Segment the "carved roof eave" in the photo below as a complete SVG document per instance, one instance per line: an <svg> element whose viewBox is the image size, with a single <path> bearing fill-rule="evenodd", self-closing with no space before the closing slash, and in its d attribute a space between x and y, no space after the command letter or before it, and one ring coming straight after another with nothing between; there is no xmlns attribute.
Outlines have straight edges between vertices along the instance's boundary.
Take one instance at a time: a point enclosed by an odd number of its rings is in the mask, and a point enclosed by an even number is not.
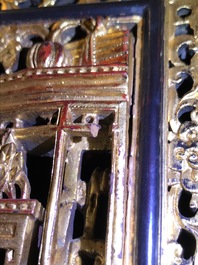
<svg viewBox="0 0 198 265"><path fill-rule="evenodd" d="M0 110L6 110L6 109L18 107L25 104L26 105L39 103L63 101L80 101L78 100L87 101L123 101L127 100L128 88L128 67L125 65L117 65L98 66L82 67L47 68L37 69L28 69L17 72L10 75L4 75L0 77Z"/></svg>

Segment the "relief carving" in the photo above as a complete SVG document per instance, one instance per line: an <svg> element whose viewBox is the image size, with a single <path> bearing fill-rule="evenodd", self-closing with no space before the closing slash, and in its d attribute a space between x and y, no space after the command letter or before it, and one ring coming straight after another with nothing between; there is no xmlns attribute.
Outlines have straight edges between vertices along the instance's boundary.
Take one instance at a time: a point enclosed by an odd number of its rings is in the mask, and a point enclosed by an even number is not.
<svg viewBox="0 0 198 265"><path fill-rule="evenodd" d="M129 29L126 27L118 29L116 21L109 21L99 17L96 19L89 18L80 20L66 20L53 23L2 26L0 34L0 60L7 74L18 71L20 62L20 55L23 53L24 60L22 69L28 68L44 68L76 66L108 65L113 63L126 64L128 60L129 44ZM34 39L40 39L35 43ZM75 32L79 30L79 34ZM110 46L110 49L106 49Z"/></svg>
<svg viewBox="0 0 198 265"><path fill-rule="evenodd" d="M100 197L104 196L108 197L109 189L109 170L102 171L100 168L96 168L92 174L88 188L85 207L86 208L85 219L84 232L81 238L73 240L70 244L69 260L69 264L74 265L79 265L83 264L83 260L85 259L89 260L89 258L94 260L94 265L105 265L104 255L105 257L105 237L102 233L98 239L95 232L96 228L97 217L98 215L99 207L103 207L105 212L106 204L101 205ZM105 227L107 224L107 220L106 220L102 222L104 226L105 221L106 221ZM107 205L109 203L106 201Z"/></svg>
<svg viewBox="0 0 198 265"><path fill-rule="evenodd" d="M2 198L17 199L17 185L21 188L21 197L15 202L0 202L0 208L3 208L3 215L12 206L10 220L15 217L16 210L20 219L38 214L39 220L43 221L43 215L39 215L41 207L31 210L30 205L32 200L28 200L30 195L30 186L27 176L25 151L17 139L27 148L27 164L33 193L38 180L30 171L34 171L29 161L51 154L50 163L49 189L47 194L44 224L40 237L41 241L35 264L50 265L65 264L82 264L91 263L96 265L111 264L120 265L125 263L125 256L130 261L132 248L130 237L134 230L134 220L130 212L134 210L133 200L128 199L128 195L133 196L134 186L127 183L131 181L132 175L128 175L128 163L131 140L131 121L129 117L132 113L132 94L135 89L133 77L134 71L139 76L140 67L142 32L142 18L138 16L130 17L90 18L52 22L33 24L21 24L2 27L4 33L1 37L0 58L4 70L0 78L0 106L3 116L1 120L1 131L10 132L1 145L2 157L0 161L2 165L9 162L9 167L5 169L8 174L2 174ZM139 109L136 113L133 125L135 129L139 123ZM128 229L128 241L125 243L125 227L127 223ZM136 71L134 70L133 57L137 51ZM20 249L25 251L26 240L17 238L25 243ZM55 114L55 120L52 124L50 113ZM139 98L139 81L135 97ZM139 37L136 46L134 34ZM23 66L20 60L23 54ZM84 166L87 172L82 174ZM16 140L11 132L17 135ZM4 237L3 243L8 244ZM35 204L41 205L34 199ZM79 235L79 225L81 230ZM21 257L25 256L24 252Z"/></svg>
<svg viewBox="0 0 198 265"><path fill-rule="evenodd" d="M0 0L0 10L4 10L21 9L29 7L29 8L34 7L39 7L37 8L44 7L60 5L77 4L85 4L105 2L112 2L112 0L103 0L105 1L99 0L76 0L78 1L72 0L63 1L61 0ZM117 0L115 1L119 1L121 0Z"/></svg>
<svg viewBox="0 0 198 265"><path fill-rule="evenodd" d="M168 86L167 95L169 99L169 104L166 103L167 108L168 126L168 134L167 159L168 163L167 174L167 191L166 203L167 207L166 212L166 220L170 222L167 228L167 240L166 253L170 260L170 264L196 264L198 260L197 250L198 252L198 115L197 58L197 30L196 32L197 23L195 18L197 13L197 7L192 5L192 1L188 1L182 2L177 0L175 1L167 1L167 14L169 29L167 32L167 44L168 49L166 50L169 61L169 69L167 69L167 82ZM166 254L162 263L166 265Z"/></svg>
<svg viewBox="0 0 198 265"><path fill-rule="evenodd" d="M20 189L20 199L29 199L30 195L30 185L29 181L27 177L27 171L26 167L25 152L22 147L19 143L14 137L10 131L2 137L2 141L0 147L0 198L3 199L5 194L7 198L13 199L17 199L16 188L17 184Z"/></svg>
<svg viewBox="0 0 198 265"><path fill-rule="evenodd" d="M172 165L170 165L168 184L170 190L168 200L169 219L173 222L171 227L169 229L170 233L169 238L169 244L168 248L173 251L174 250L173 258L174 262L170 264L194 264L194 257L190 257L188 261L184 259L184 255L182 246L178 242L179 237L183 229L191 233L197 237L198 231L198 215L197 211L198 193L198 147L197 143L198 135L197 113L196 109L191 112L191 121L187 121L182 123L175 119L170 121L172 131L170 134L171 136L170 147L173 153ZM183 207L180 203L181 197L183 192L187 192L191 197L188 207L191 214L190 216L180 209ZM181 99L179 103L180 107L180 111L184 106ZM187 96L194 95L194 91L188 94ZM173 132L174 131L175 136L173 139ZM185 202L182 201L181 204Z"/></svg>
<svg viewBox="0 0 198 265"><path fill-rule="evenodd" d="M19 58L20 52L21 52L23 48L30 48L33 44L31 38L36 37L40 38L44 40L46 37L48 33L48 29L44 26L40 24L34 24L32 25L17 25L1 26L0 33L0 62L3 66L7 74L11 73L17 70L18 68Z"/></svg>

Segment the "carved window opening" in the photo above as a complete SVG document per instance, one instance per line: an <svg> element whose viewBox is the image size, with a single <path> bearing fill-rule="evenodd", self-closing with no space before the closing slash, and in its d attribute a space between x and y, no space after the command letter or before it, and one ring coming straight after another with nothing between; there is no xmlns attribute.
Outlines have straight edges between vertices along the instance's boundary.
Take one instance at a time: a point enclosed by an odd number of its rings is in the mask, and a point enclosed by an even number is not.
<svg viewBox="0 0 198 265"><path fill-rule="evenodd" d="M28 174L30 182L31 188L31 198L34 198L41 202L44 207L46 207L48 197L51 178L51 174L53 161L53 157L47 156L43 156L27 155L27 162Z"/></svg>
<svg viewBox="0 0 198 265"><path fill-rule="evenodd" d="M86 151L83 153L81 167L81 174L80 179L85 182L86 182L87 190L91 190L94 182L94 178L98 178L102 180L99 181L104 183L100 191L96 191L91 194L89 199L87 195L88 206L91 212L94 210L95 211L95 220L92 233L92 237L96 239L100 239L105 240L106 238L107 224L109 208L110 177L111 167L111 152L107 150L108 151ZM84 227L84 232L86 232L86 227ZM85 209L82 210L85 212Z"/></svg>

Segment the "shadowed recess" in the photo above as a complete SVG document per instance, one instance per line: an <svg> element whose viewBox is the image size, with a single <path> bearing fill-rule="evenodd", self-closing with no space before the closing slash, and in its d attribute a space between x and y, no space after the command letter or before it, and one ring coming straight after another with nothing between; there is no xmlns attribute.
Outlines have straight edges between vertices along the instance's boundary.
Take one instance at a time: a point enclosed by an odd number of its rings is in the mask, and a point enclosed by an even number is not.
<svg viewBox="0 0 198 265"><path fill-rule="evenodd" d="M184 35L194 35L194 31L190 26L189 24L184 24L176 26L175 32L175 36Z"/></svg>
<svg viewBox="0 0 198 265"><path fill-rule="evenodd" d="M74 239L78 238L82 236L84 231L84 217L82 212L80 208L78 207L77 206L75 213L74 221L73 230L73 239Z"/></svg>
<svg viewBox="0 0 198 265"><path fill-rule="evenodd" d="M182 229L177 241L182 247L183 249L183 258L187 260L192 257L194 256L196 248L196 240L194 236L186 230Z"/></svg>
<svg viewBox="0 0 198 265"><path fill-rule="evenodd" d="M94 265L95 263L95 259L94 255L90 255L90 254L83 251L82 250L79 254L80 257L82 262L82 265Z"/></svg>
<svg viewBox="0 0 198 265"><path fill-rule="evenodd" d="M28 177L30 182L31 188L31 197L32 199L36 199L40 202L41 202L44 207L46 207L49 188L51 178L51 174L53 159L53 157L43 156L39 156L27 154L27 159Z"/></svg>
<svg viewBox="0 0 198 265"><path fill-rule="evenodd" d="M194 109L194 107L192 106L187 106L183 108L179 111L178 117L181 124L182 123L183 123L187 121L191 121L191 113Z"/></svg>
<svg viewBox="0 0 198 265"><path fill-rule="evenodd" d="M105 241L106 235L107 224L108 210L108 194L100 194L98 201L98 205L97 210L96 220L94 228L94 237L97 239L104 239Z"/></svg>
<svg viewBox="0 0 198 265"><path fill-rule="evenodd" d="M6 249L4 249L0 248L0 265L4 265L5 259Z"/></svg>
<svg viewBox="0 0 198 265"><path fill-rule="evenodd" d="M176 82L176 87L177 93L179 98L181 98L192 89L193 85L194 82L192 77L189 73L183 72L181 74L180 72L179 78L180 76L180 80L177 84Z"/></svg>
<svg viewBox="0 0 198 265"><path fill-rule="evenodd" d="M197 211L197 210L190 208L190 201L192 197L192 194L190 192L183 190L180 196L179 201L179 206L178 204L180 214L181 214L186 217L191 217L195 216L195 215Z"/></svg>
<svg viewBox="0 0 198 265"><path fill-rule="evenodd" d="M177 10L177 15L181 18L183 19L188 16L191 15L192 11L190 8L182 7Z"/></svg>
<svg viewBox="0 0 198 265"><path fill-rule="evenodd" d="M191 49L190 48L188 44L185 43L181 45L178 50L178 55L179 59L187 65L190 65L191 64L191 60L195 53L195 51Z"/></svg>
<svg viewBox="0 0 198 265"><path fill-rule="evenodd" d="M102 169L100 170L105 170L107 168L111 169L111 151L105 150L104 151L98 150L92 150L88 151L84 151L84 152L82 156L81 176L81 180L86 181L84 182L88 183L95 168L99 167Z"/></svg>

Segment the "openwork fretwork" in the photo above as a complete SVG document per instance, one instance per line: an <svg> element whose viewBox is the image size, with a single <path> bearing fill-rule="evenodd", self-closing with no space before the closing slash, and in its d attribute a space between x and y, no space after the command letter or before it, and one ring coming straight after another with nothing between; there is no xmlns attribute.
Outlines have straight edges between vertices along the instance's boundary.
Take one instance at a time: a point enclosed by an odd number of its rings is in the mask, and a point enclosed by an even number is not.
<svg viewBox="0 0 198 265"><path fill-rule="evenodd" d="M197 64L198 60L197 54L198 50L197 36L198 38L197 25L197 16L198 14L197 3L190 1L177 1L167 1L166 6L167 10L166 19L166 26L168 29L166 36L165 54L169 67L166 71L167 82L166 97L165 101L167 119L169 123L166 127L168 131L167 141L168 141L166 161L168 166L166 170L167 183L166 187L168 191L163 190L164 194L167 194L166 201L164 205L165 211L165 220L163 231L167 231L167 238L163 237L166 241L164 244L168 244L165 248L166 250L163 257L163 264L198 264L197 248L198 244L198 225L197 212L198 204L198 149L197 145L198 139L198 123L197 114L198 108L197 104L198 72Z"/></svg>
<svg viewBox="0 0 198 265"><path fill-rule="evenodd" d="M30 8L34 7L33 8L37 7L38 8L52 6L59 6L71 4L88 4L93 3L108 2L112 2L112 0L107 0L103 1L99 0L76 0L78 1L73 0L69 0L65 1L61 0L14 0L0 0L0 10L6 10L21 9ZM119 0L114 0L114 2L118 1Z"/></svg>

